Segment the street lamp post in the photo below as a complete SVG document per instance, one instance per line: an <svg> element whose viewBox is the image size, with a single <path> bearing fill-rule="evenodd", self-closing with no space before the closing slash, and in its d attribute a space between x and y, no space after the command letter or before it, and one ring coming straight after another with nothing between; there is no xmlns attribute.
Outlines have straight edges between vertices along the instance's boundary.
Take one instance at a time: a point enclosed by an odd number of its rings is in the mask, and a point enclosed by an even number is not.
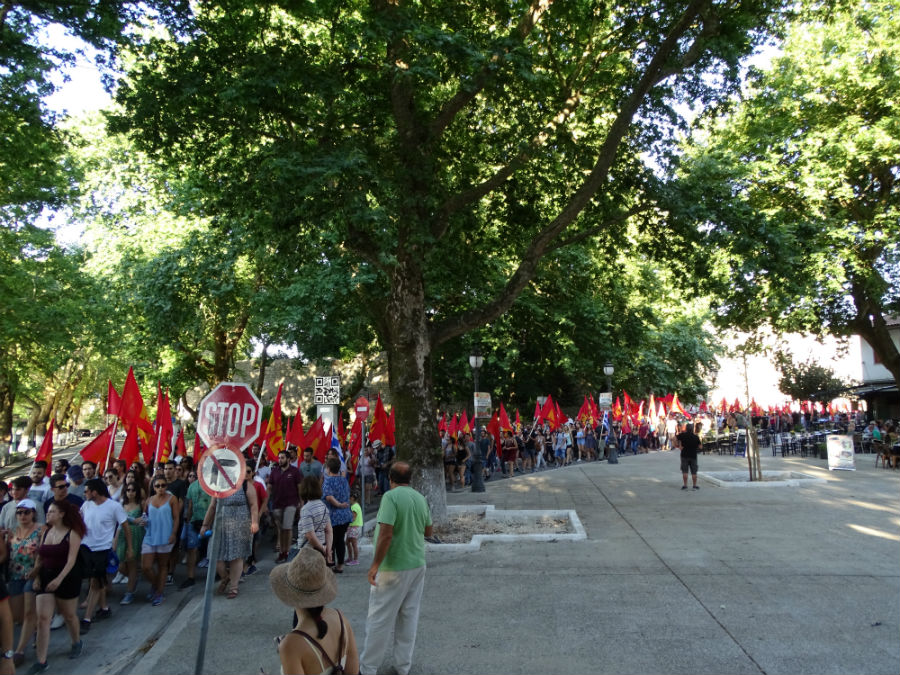
<svg viewBox="0 0 900 675"><path fill-rule="evenodd" d="M478 416L478 411L474 410L475 423L474 436L474 448L472 452L471 487L473 493L480 493L485 491L483 472L483 458L481 452L480 425ZM476 344L469 357L469 362L473 372L474 390L477 394L479 388L478 381L479 370L483 364L483 359L479 348Z"/></svg>
<svg viewBox="0 0 900 675"><path fill-rule="evenodd" d="M609 426L607 441L608 456L607 460L609 464L618 464L617 451L617 441L611 444L609 442L609 438L612 434L612 417L610 414L608 418ZM612 398L612 390L611 377L614 372L614 367L611 362L607 362L603 367L603 371L607 379L607 388L610 394Z"/></svg>

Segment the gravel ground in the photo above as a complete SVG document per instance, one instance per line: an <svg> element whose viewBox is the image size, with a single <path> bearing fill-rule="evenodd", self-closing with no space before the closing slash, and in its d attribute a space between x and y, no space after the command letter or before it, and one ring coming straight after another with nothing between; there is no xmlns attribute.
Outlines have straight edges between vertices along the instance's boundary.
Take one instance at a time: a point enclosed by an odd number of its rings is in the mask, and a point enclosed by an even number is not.
<svg viewBox="0 0 900 675"><path fill-rule="evenodd" d="M474 513L451 514L449 522L446 526L435 527L435 535L444 543L468 543L475 534L538 534L549 533L564 534L570 532L568 519L545 516L527 519L515 518L498 518L486 519L484 514Z"/></svg>

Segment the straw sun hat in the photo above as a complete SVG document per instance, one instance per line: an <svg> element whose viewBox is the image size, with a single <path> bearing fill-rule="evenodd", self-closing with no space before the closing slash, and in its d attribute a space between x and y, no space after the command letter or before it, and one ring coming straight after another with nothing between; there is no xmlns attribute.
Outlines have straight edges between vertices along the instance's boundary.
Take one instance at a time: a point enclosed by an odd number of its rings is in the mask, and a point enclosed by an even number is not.
<svg viewBox="0 0 900 675"><path fill-rule="evenodd" d="M306 608L324 606L336 598L337 590L333 573L327 568L325 560L321 553L310 547L303 547L291 562L274 568L270 574L270 584L275 595L285 604L293 608Z"/></svg>

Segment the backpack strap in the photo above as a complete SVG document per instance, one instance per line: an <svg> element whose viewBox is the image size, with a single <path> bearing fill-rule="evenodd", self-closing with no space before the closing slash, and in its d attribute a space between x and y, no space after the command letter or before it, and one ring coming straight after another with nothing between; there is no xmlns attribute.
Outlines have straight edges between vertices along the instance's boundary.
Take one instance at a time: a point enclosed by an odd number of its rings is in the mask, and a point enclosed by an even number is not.
<svg viewBox="0 0 900 675"><path fill-rule="evenodd" d="M290 631L305 638L309 644L313 645L324 659L328 668L330 668L332 673L343 673L346 656L345 651L345 631L343 617L339 610L337 610L339 616L341 632L340 631L338 650L338 664L335 663L317 640L304 631L297 629Z"/></svg>

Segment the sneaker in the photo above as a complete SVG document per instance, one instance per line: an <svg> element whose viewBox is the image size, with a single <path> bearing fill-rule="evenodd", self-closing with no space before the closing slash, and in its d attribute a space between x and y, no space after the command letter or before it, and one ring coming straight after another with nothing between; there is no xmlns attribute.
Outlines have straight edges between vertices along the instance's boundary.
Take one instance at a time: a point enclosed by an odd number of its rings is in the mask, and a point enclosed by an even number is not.
<svg viewBox="0 0 900 675"><path fill-rule="evenodd" d="M174 585L174 577L172 574L168 574L166 580L166 585Z"/></svg>
<svg viewBox="0 0 900 675"><path fill-rule="evenodd" d="M258 571L258 568L254 565L250 565L245 573L246 577L254 574Z"/></svg>
<svg viewBox="0 0 900 675"><path fill-rule="evenodd" d="M200 568L207 568L209 564L209 562L208 558L204 558L204 559L197 563L197 567Z"/></svg>
<svg viewBox="0 0 900 675"><path fill-rule="evenodd" d="M688 488L689 487L685 485L683 486L682 486L681 490L687 490Z"/></svg>
<svg viewBox="0 0 900 675"><path fill-rule="evenodd" d="M154 597L152 601L152 606L158 606L162 604L164 600L164 595L160 594Z"/></svg>
<svg viewBox="0 0 900 675"><path fill-rule="evenodd" d="M123 576L121 572L117 572L115 576L111 582L113 584L118 584L122 583Z"/></svg>
<svg viewBox="0 0 900 675"><path fill-rule="evenodd" d="M65 625L65 621L61 614L55 614L54 615L51 621L51 627L50 625L51 630L55 630L61 628Z"/></svg>
<svg viewBox="0 0 900 675"><path fill-rule="evenodd" d="M693 490L699 490L700 488L700 486L698 485L694 485L693 488Z"/></svg>
<svg viewBox="0 0 900 675"><path fill-rule="evenodd" d="M345 563L349 566L354 566L359 565L359 561L357 560L349 560Z"/></svg>
<svg viewBox="0 0 900 675"><path fill-rule="evenodd" d="M184 590L191 587L195 585L195 580L192 578L187 578L179 585L179 590Z"/></svg>
<svg viewBox="0 0 900 675"><path fill-rule="evenodd" d="M34 675L48 671L49 665L46 661L42 663L40 662L35 662L32 666L27 672L27 675Z"/></svg>
<svg viewBox="0 0 900 675"><path fill-rule="evenodd" d="M134 592L126 592L121 601L120 600L120 605L129 605L133 603L134 597Z"/></svg>
<svg viewBox="0 0 900 675"><path fill-rule="evenodd" d="M80 624L80 634L84 634L89 632L91 628L91 621L87 619L81 619Z"/></svg>
<svg viewBox="0 0 900 675"><path fill-rule="evenodd" d="M82 655L83 647L83 641L79 640L77 643L73 643L71 646L68 658L70 659L74 659Z"/></svg>
<svg viewBox="0 0 900 675"><path fill-rule="evenodd" d="M111 609L107 607L108 608L102 608L97 611L94 617L94 620L101 620L109 618L112 616Z"/></svg>

